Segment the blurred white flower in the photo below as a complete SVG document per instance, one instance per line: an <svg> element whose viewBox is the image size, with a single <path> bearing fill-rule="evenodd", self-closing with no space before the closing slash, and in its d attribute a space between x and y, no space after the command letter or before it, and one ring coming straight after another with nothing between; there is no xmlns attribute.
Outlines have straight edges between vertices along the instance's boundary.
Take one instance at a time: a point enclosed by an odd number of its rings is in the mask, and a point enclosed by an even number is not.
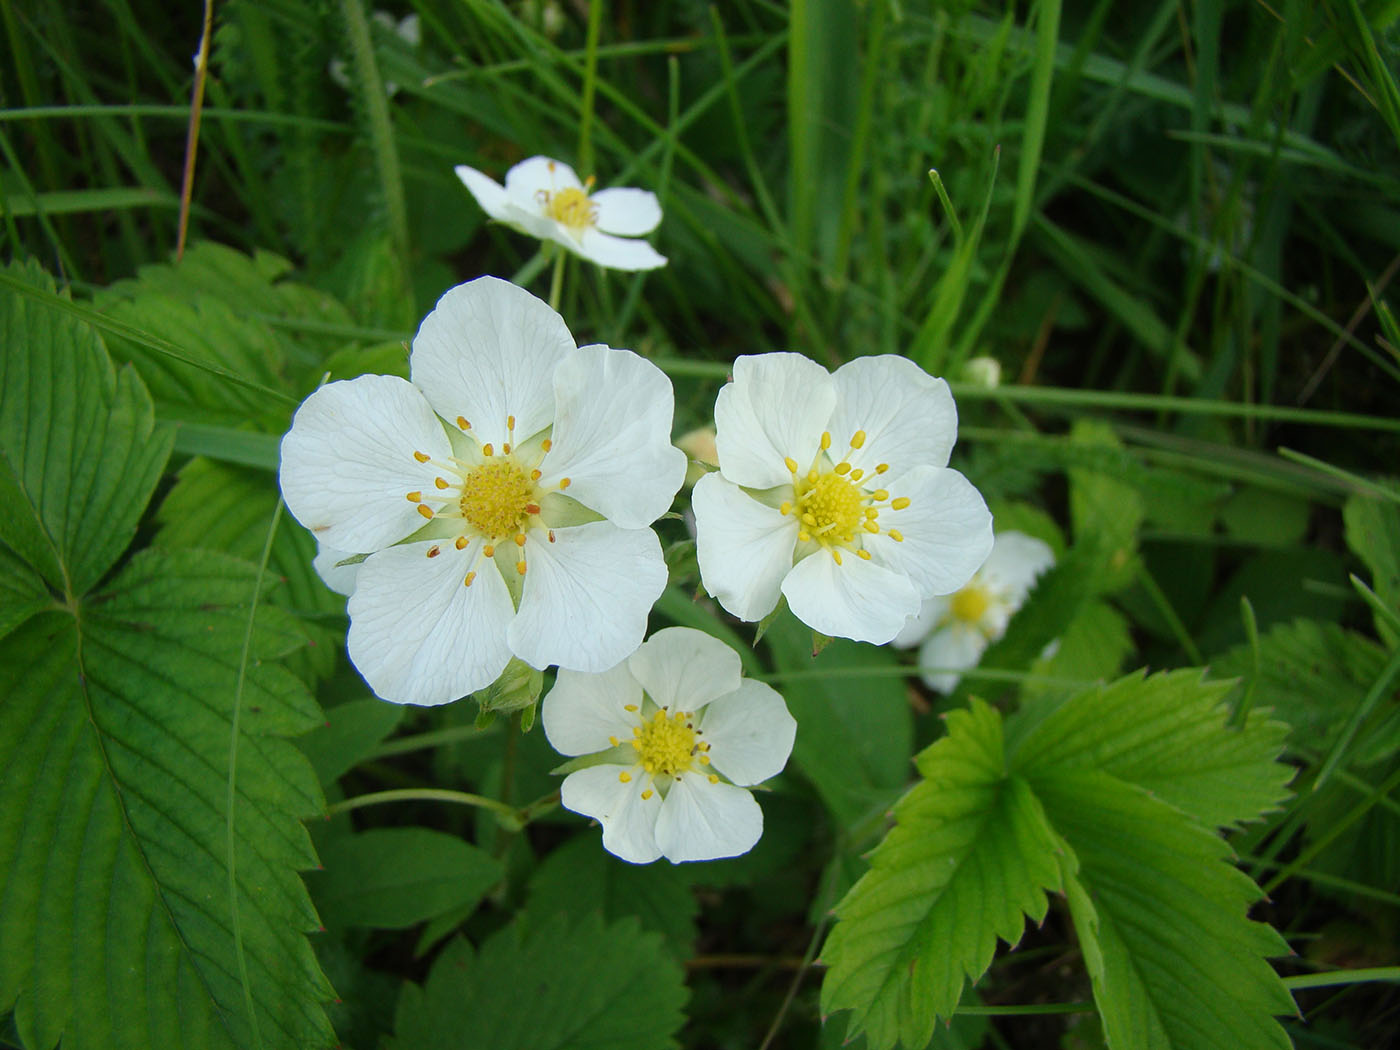
<svg viewBox="0 0 1400 1050"><path fill-rule="evenodd" d="M553 748L568 756L597 756L597 762L569 774L561 788L562 805L602 823L604 847L625 861L644 864L663 856L675 863L740 855L753 847L762 834L763 813L748 788L774 776L783 769L793 747L796 725L781 696L766 684L742 679L740 659L731 648L698 630L676 627L657 632L626 660L604 673L590 674L560 670L556 684L543 701L541 720Z"/></svg>
<svg viewBox="0 0 1400 1050"><path fill-rule="evenodd" d="M950 693L956 686L963 672L976 666L989 644L1002 638L1011 617L1023 604L1038 578L1054 564L1053 550L1043 541L1016 531L997 533L990 555L968 584L954 594L926 599L918 615L909 619L892 644L905 649L918 645L922 681L937 692Z"/></svg>
<svg viewBox="0 0 1400 1050"><path fill-rule="evenodd" d="M483 278L448 290L418 329L410 360L412 383L394 376L368 375L323 386L302 403L281 446L280 481L288 509L322 544L317 569L332 587L350 594L349 658L379 697L398 702L440 705L495 682L512 655L538 669L552 664L591 672L611 667L640 644L650 609L668 578L658 538L648 525L668 509L685 473L686 459L669 441L673 408L671 383L658 368L627 350L577 346L560 316L528 292L495 278ZM369 555L356 566L337 565L355 554Z"/></svg>
<svg viewBox="0 0 1400 1050"><path fill-rule="evenodd" d="M956 436L957 414L946 384L898 355L857 358L832 373L797 353L773 353L737 359L732 382L719 393L715 411L719 471L700 479L694 491L698 560L704 586L726 610L743 620L758 621L776 606L781 592L798 618L821 633L881 644L892 639L925 598L958 590L986 558L992 543L991 517L979 492L958 472L946 467Z"/></svg>
<svg viewBox="0 0 1400 1050"><path fill-rule="evenodd" d="M639 237L654 231L661 219L661 208L654 193L636 188L611 188L592 192L593 178L582 181L568 164L541 156L533 156L509 169L503 186L476 169L465 165L456 166L455 172L490 217L528 235L560 245L571 252L607 268L625 271L649 270L665 265L667 260Z"/></svg>
<svg viewBox="0 0 1400 1050"><path fill-rule="evenodd" d="M966 381L980 387L988 389L994 389L1000 385L1002 369L998 360L988 355L979 355L969 359L964 363L963 370Z"/></svg>

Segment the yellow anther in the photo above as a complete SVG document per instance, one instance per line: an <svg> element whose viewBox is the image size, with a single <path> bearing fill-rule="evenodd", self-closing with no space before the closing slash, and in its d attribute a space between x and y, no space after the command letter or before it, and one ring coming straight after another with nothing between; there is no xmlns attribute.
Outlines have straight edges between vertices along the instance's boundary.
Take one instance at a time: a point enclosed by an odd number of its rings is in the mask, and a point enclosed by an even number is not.
<svg viewBox="0 0 1400 1050"><path fill-rule="evenodd" d="M818 471L814 468L813 468L808 471L807 479L809 483L814 484L816 483L819 477Z"/></svg>
<svg viewBox="0 0 1400 1050"><path fill-rule="evenodd" d="M464 585L469 587L477 576L476 571L469 571L464 578Z"/></svg>
<svg viewBox="0 0 1400 1050"><path fill-rule="evenodd" d="M524 533L519 533L514 537L514 541L517 547L523 547L526 541L526 537Z"/></svg>
<svg viewBox="0 0 1400 1050"><path fill-rule="evenodd" d="M902 542L904 539L902 533L895 529L888 530L889 537L896 542Z"/></svg>
<svg viewBox="0 0 1400 1050"><path fill-rule="evenodd" d="M888 463L882 463L877 465L875 469L877 474L884 474L890 469Z"/></svg>
<svg viewBox="0 0 1400 1050"><path fill-rule="evenodd" d="M469 542L466 536L459 536L455 542L456 549L460 550L465 549Z"/></svg>
<svg viewBox="0 0 1400 1050"><path fill-rule="evenodd" d="M542 475L542 472L537 468L530 471L530 479L533 481L538 481Z"/></svg>
<svg viewBox="0 0 1400 1050"><path fill-rule="evenodd" d="M459 428L465 431L470 429L471 425L464 417L459 415L456 421Z"/></svg>
<svg viewBox="0 0 1400 1050"><path fill-rule="evenodd" d="M699 760L702 764L706 765L710 764L711 760L709 755L704 753L700 753Z"/></svg>
<svg viewBox="0 0 1400 1050"><path fill-rule="evenodd" d="M631 783L632 778L629 772L623 771L619 773L619 781L622 783Z"/></svg>
<svg viewBox="0 0 1400 1050"><path fill-rule="evenodd" d="M513 431L515 429L516 419L513 415L507 415L507 425L508 431Z"/></svg>
<svg viewBox="0 0 1400 1050"><path fill-rule="evenodd" d="M829 432L823 432L820 439L820 447L824 450L828 450L831 446L832 440Z"/></svg>
<svg viewBox="0 0 1400 1050"><path fill-rule="evenodd" d="M519 575L525 575L527 570L527 563L523 560L521 560L516 563L516 570Z"/></svg>
<svg viewBox="0 0 1400 1050"><path fill-rule="evenodd" d="M419 514L425 518L430 519L434 516L434 512L427 506L419 504L417 508Z"/></svg>
<svg viewBox="0 0 1400 1050"><path fill-rule="evenodd" d="M648 788L642 792L641 797L644 800L649 800L653 797L654 793L653 789Z"/></svg>
<svg viewBox="0 0 1400 1050"><path fill-rule="evenodd" d="M792 505L790 501L784 501L780 506L780 515L786 516L792 512Z"/></svg>
<svg viewBox="0 0 1400 1050"><path fill-rule="evenodd" d="M547 438L542 441L542 450L547 453L551 451L552 447L552 439Z"/></svg>
<svg viewBox="0 0 1400 1050"><path fill-rule="evenodd" d="M839 475L844 475L849 473L852 469L850 463L843 460L833 468L835 473Z"/></svg>
<svg viewBox="0 0 1400 1050"><path fill-rule="evenodd" d="M866 440L866 432L863 430L857 430L851 439L850 444L852 448L857 449L862 448Z"/></svg>
<svg viewBox="0 0 1400 1050"><path fill-rule="evenodd" d="M882 488L877 490L872 494L872 498L877 501L886 501L889 497L889 492Z"/></svg>
<svg viewBox="0 0 1400 1050"><path fill-rule="evenodd" d="M816 516L809 512L802 515L802 521L809 526L816 526L817 522Z"/></svg>
<svg viewBox="0 0 1400 1050"><path fill-rule="evenodd" d="M638 705L634 704L624 704L624 710L635 713L639 710Z"/></svg>
<svg viewBox="0 0 1400 1050"><path fill-rule="evenodd" d="M502 455L510 455L512 447L510 443L506 442L507 443L503 443L502 450Z"/></svg>
<svg viewBox="0 0 1400 1050"><path fill-rule="evenodd" d="M871 555L869 551L864 549L860 549L855 552L860 558L867 561L871 560Z"/></svg>
<svg viewBox="0 0 1400 1050"><path fill-rule="evenodd" d="M437 476L434 480L435 487L439 489L446 489L449 485L446 479Z"/></svg>
<svg viewBox="0 0 1400 1050"><path fill-rule="evenodd" d="M431 457L424 453L415 450L413 454L414 458L420 463L425 463L429 461Z"/></svg>
<svg viewBox="0 0 1400 1050"><path fill-rule="evenodd" d="M851 471L850 476L850 480L853 482L858 482L864 475L864 471L858 468Z"/></svg>
<svg viewBox="0 0 1400 1050"><path fill-rule="evenodd" d="M642 733L641 727L633 727L633 733L634 737L640 737Z"/></svg>
<svg viewBox="0 0 1400 1050"><path fill-rule="evenodd" d="M410 502L417 503L421 502L422 496L420 491L413 491L406 494L406 499Z"/></svg>
<svg viewBox="0 0 1400 1050"><path fill-rule="evenodd" d="M484 557L489 558L494 557L495 549L493 544L485 544L482 551Z"/></svg>
<svg viewBox="0 0 1400 1050"><path fill-rule="evenodd" d="M713 784L717 784L719 781L719 777L714 774L710 774L708 778L709 783Z"/></svg>
<svg viewBox="0 0 1400 1050"><path fill-rule="evenodd" d="M570 486L571 480L568 476L560 479L559 486L558 486L560 490L565 490Z"/></svg>
<svg viewBox="0 0 1400 1050"><path fill-rule="evenodd" d="M798 536L799 542L809 542L811 538L810 534L805 530L800 530Z"/></svg>
<svg viewBox="0 0 1400 1050"><path fill-rule="evenodd" d="M547 532L548 540L549 543L554 543L556 540L555 533L553 529L549 529Z"/></svg>
<svg viewBox="0 0 1400 1050"><path fill-rule="evenodd" d="M892 509L901 510L909 506L911 501L906 497L900 497L892 501L891 504Z"/></svg>
<svg viewBox="0 0 1400 1050"><path fill-rule="evenodd" d="M878 518L879 510L873 507L868 507L865 511L866 518L872 520Z"/></svg>
<svg viewBox="0 0 1400 1050"><path fill-rule="evenodd" d="M872 520L867 520L863 526L866 531L875 534L879 534L880 529L877 523Z"/></svg>
<svg viewBox="0 0 1400 1050"><path fill-rule="evenodd" d="M431 558L437 557L440 553L440 547L437 545L433 545L426 553L426 557Z"/></svg>
<svg viewBox="0 0 1400 1050"><path fill-rule="evenodd" d="M842 561L840 551L832 548L831 553L834 560L837 565L841 565Z"/></svg>
<svg viewBox="0 0 1400 1050"><path fill-rule="evenodd" d="M795 474L798 472L798 463L791 457L786 457L784 462L786 467L790 473Z"/></svg>
<svg viewBox="0 0 1400 1050"><path fill-rule="evenodd" d="M619 742L617 736L610 736L609 741L611 746L615 747L619 746Z"/></svg>
<svg viewBox="0 0 1400 1050"><path fill-rule="evenodd" d="M482 446L481 452L484 457L490 458L494 456L494 448L493 444L488 442Z"/></svg>

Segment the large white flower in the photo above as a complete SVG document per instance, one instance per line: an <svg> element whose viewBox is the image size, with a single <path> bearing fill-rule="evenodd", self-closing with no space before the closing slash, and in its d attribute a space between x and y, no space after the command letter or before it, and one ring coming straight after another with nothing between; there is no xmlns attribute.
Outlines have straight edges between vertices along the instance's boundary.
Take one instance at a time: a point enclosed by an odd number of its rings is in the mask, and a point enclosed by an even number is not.
<svg viewBox="0 0 1400 1050"><path fill-rule="evenodd" d="M617 187L592 192L593 176L582 182L569 164L536 155L515 165L507 173L504 187L470 165L457 165L455 172L490 217L534 237L553 242L582 257L607 268L626 271L651 270L666 264L667 259L638 237L654 231L661 219L661 208L655 194L641 189Z"/></svg>
<svg viewBox="0 0 1400 1050"><path fill-rule="evenodd" d="M578 348L560 316L528 292L496 278L483 278L448 290L418 329L410 360L412 382L377 374L329 384L312 394L299 409L281 447L280 483L289 510L322 543L322 573L353 554L367 554L353 575L344 572L336 581L350 596L349 656L378 696L399 702L438 705L493 683L513 654L537 669L553 664L591 672L612 666L640 644L649 610L668 578L657 536L648 526L667 510L685 475L686 457L669 443L673 406L671 383L659 369L630 351L598 346Z"/></svg>
<svg viewBox="0 0 1400 1050"><path fill-rule="evenodd" d="M991 517L980 494L960 473L946 467L956 436L956 410L947 385L900 356L859 357L831 373L798 353L773 353L736 359L733 380L718 395L715 412L719 470L698 481L693 494L698 560L704 586L730 613L747 622L763 618L784 594L795 616L821 633L881 644L891 640L926 597L957 591L985 559L992 544Z"/></svg>
<svg viewBox="0 0 1400 1050"><path fill-rule="evenodd" d="M567 756L596 756L596 762L569 774L560 789L563 806L602 823L604 847L625 861L645 864L663 855L674 863L740 855L753 847L762 834L763 813L748 788L779 773L785 765L794 743L796 725L781 696L766 684L742 679L740 659L732 649L701 631L678 627L658 631L624 662L600 674L560 671L555 685L543 702L541 717L550 745Z"/></svg>
<svg viewBox="0 0 1400 1050"><path fill-rule="evenodd" d="M988 645L1004 636L1010 617L1022 606L1039 577L1055 564L1053 550L1043 541L1016 531L997 533L991 553L970 582L953 594L927 599L916 617L911 617L893 642L902 649L920 645L921 678L930 688L943 693L953 692L963 672L976 666Z"/></svg>

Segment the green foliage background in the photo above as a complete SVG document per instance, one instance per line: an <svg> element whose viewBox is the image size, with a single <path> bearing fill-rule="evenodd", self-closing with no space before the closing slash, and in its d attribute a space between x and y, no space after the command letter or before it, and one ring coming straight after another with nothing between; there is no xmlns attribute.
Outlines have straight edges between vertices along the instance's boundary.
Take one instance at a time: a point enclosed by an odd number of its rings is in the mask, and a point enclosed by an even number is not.
<svg viewBox="0 0 1400 1050"><path fill-rule="evenodd" d="M186 250L175 253L200 7L119 0L82 12L36 0L2 0L0 78L0 443L0 1044L18 1047L823 1046L1150 1048L1380 1047L1400 1028L1400 649L1400 331L1390 306L1400 258L1400 6L1390 2L910 4L873 0L392 3L386 20L359 0L227 0L214 4ZM1059 557L1005 635L948 698L920 687L909 655L836 640L814 657L811 633L783 614L757 640L702 599L683 522L660 523L673 579L652 619L715 632L784 694L800 726L792 763L763 793L765 837L749 856L697 865L630 868L601 851L597 831L553 807L556 761L539 733L479 722L473 702L409 711L374 700L343 657L344 605L311 571L314 542L279 511L276 448L297 403L326 377L406 371L405 340L447 286L490 272L544 294L550 261L534 242L488 223L450 170L464 162L495 176L535 152L661 196L663 271L627 276L568 262L562 311L578 341L633 347L669 372L677 391L677 433L704 424L735 355L796 348L829 367L863 353L903 353L952 382L962 418L955 462L987 496L999 523L1047 540ZM1001 385L978 385L965 367L978 354L1001 362ZM389 25L412 13L422 36L410 44Z"/></svg>

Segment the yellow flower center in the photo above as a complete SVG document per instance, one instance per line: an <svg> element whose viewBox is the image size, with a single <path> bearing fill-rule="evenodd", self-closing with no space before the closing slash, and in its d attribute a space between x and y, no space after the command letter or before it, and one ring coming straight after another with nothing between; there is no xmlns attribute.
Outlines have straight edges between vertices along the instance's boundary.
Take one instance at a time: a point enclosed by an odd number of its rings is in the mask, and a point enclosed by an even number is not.
<svg viewBox="0 0 1400 1050"><path fill-rule="evenodd" d="M462 482L458 503L463 519L482 536L490 539L507 537L517 533L528 517L527 508L537 502L535 487L524 470L511 459L504 458L486 462L467 473Z"/></svg>
<svg viewBox="0 0 1400 1050"><path fill-rule="evenodd" d="M597 206L590 199L586 191L575 187L570 187L554 192L544 191L544 204L546 215L577 234L595 225L597 218Z"/></svg>
<svg viewBox="0 0 1400 1050"><path fill-rule="evenodd" d="M852 552L862 560L870 560L872 554L862 546L866 536L884 534L899 543L904 537L897 528L883 529L877 520L882 510L903 510L911 504L906 497L892 498L886 488L868 488L890 469L888 464L880 463L868 475L862 468L854 468L849 460L852 453L864 446L867 434L859 429L851 438L847 454L833 464L831 434L825 431L821 437L820 450L805 474L800 473L798 461L787 457L785 465L792 476L793 500L781 503L780 514L794 516L799 524L798 540L802 543L816 542L829 552L838 565L842 563L842 551Z"/></svg>
<svg viewBox="0 0 1400 1050"><path fill-rule="evenodd" d="M981 620L991 605L991 596L985 588L975 582L966 586L954 594L950 601L950 612L952 617L969 625L976 626Z"/></svg>
<svg viewBox="0 0 1400 1050"><path fill-rule="evenodd" d="M663 709L656 711L652 718L634 730L634 738L631 743L638 753L640 763L647 774L672 776L692 769L696 749L696 732L693 726L693 715L682 711L670 715Z"/></svg>

